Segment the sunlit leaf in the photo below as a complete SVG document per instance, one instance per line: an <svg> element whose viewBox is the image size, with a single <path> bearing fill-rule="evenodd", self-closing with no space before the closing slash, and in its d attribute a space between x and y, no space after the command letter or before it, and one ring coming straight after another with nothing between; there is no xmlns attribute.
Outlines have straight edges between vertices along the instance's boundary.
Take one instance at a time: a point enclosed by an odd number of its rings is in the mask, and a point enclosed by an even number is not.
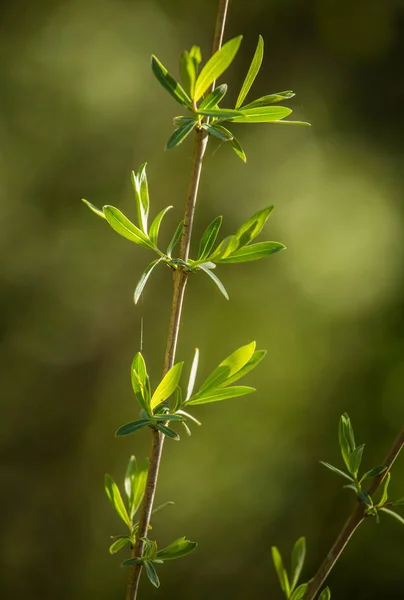
<svg viewBox="0 0 404 600"><path fill-rule="evenodd" d="M186 92L192 100L193 96L194 90L197 73L197 68L195 60L191 57L188 51L184 51L181 56L180 66L181 78L183 86Z"/></svg>
<svg viewBox="0 0 404 600"><path fill-rule="evenodd" d="M201 240L197 257L197 260L202 260L208 257L214 245L219 231L222 223L222 217L218 216L209 224L204 233Z"/></svg>
<svg viewBox="0 0 404 600"><path fill-rule="evenodd" d="M235 251L236 251L239 245L239 241L235 235L231 235L223 239L222 241L210 256L209 259L213 261L218 261L223 259L227 257Z"/></svg>
<svg viewBox="0 0 404 600"><path fill-rule="evenodd" d="M246 364L240 369L231 377L227 378L222 385L227 386L233 383L243 377L257 366L265 356L267 352L266 350L257 350L253 354Z"/></svg>
<svg viewBox="0 0 404 600"><path fill-rule="evenodd" d="M131 378L133 390L139 403L146 413L150 415L150 384L145 362L142 354L138 351L133 360L131 366Z"/></svg>
<svg viewBox="0 0 404 600"><path fill-rule="evenodd" d="M169 560L180 558L194 551L197 546L197 542L192 542L183 537L176 540L166 547L156 553L158 558L164 561Z"/></svg>
<svg viewBox="0 0 404 600"><path fill-rule="evenodd" d="M193 360L191 368L189 380L187 389L186 400L187 400L191 397L194 387L197 372L199 360L199 349L195 347L195 351Z"/></svg>
<svg viewBox="0 0 404 600"><path fill-rule="evenodd" d="M350 466L349 470L351 474L355 477L357 476L360 466L362 459L364 449L365 445L363 444L359 446L355 448L356 449L351 452L349 459L349 466Z"/></svg>
<svg viewBox="0 0 404 600"><path fill-rule="evenodd" d="M226 43L206 62L198 77L195 86L195 91L194 100L198 101L211 85L217 79L226 71L232 62L236 55L242 40L242 36L237 36Z"/></svg>
<svg viewBox="0 0 404 600"><path fill-rule="evenodd" d="M153 245L147 235L146 235L123 214L120 210L115 207L106 205L107 206L103 206L103 210L105 217L112 228L122 236L135 243L146 248L154 249Z"/></svg>
<svg viewBox="0 0 404 600"><path fill-rule="evenodd" d="M162 402L170 397L174 392L179 382L181 375L183 364L183 362L179 362L174 365L166 374L161 381L157 387L151 399L151 408L153 409L157 407Z"/></svg>
<svg viewBox="0 0 404 600"><path fill-rule="evenodd" d="M193 120L184 123L176 128L170 137L166 144L166 150L172 149L177 146L184 141L184 140L192 131L197 125L197 121Z"/></svg>
<svg viewBox="0 0 404 600"><path fill-rule="evenodd" d="M243 114L241 110L237 110L225 108L222 109L218 108L213 108L211 109L198 109L198 114L223 120L233 120L237 117L243 117Z"/></svg>
<svg viewBox="0 0 404 600"><path fill-rule="evenodd" d="M198 108L198 112L201 110L205 110L214 109L221 101L224 97L226 93L228 88L227 84L223 84L215 88L210 94L209 93L206 97L200 104Z"/></svg>
<svg viewBox="0 0 404 600"><path fill-rule="evenodd" d="M140 297L146 284L148 279L156 265L163 259L160 257L149 264L143 272L139 280L134 293L134 302L136 305Z"/></svg>
<svg viewBox="0 0 404 600"><path fill-rule="evenodd" d="M223 284L217 276L207 267L206 262L201 264L197 266L206 273L214 282L220 291L227 300L229 300L229 297L227 291L224 286Z"/></svg>
<svg viewBox="0 0 404 600"><path fill-rule="evenodd" d="M94 205L88 201L84 199L82 199L82 202L94 213L98 216L104 219L106 218L105 215L101 209L99 209Z"/></svg>
<svg viewBox="0 0 404 600"><path fill-rule="evenodd" d="M255 351L256 344L254 341L237 349L222 361L214 371L209 375L200 388L198 394L202 392L224 386L230 378L239 373L242 368L250 361Z"/></svg>
<svg viewBox="0 0 404 600"><path fill-rule="evenodd" d="M384 478L381 484L381 496L379 501L377 504L378 507L382 507L387 501L388 497L388 489L391 477L391 473L389 471Z"/></svg>
<svg viewBox="0 0 404 600"><path fill-rule="evenodd" d="M287 573L284 567L281 555L277 547L273 546L271 550L272 552L272 556L273 562L279 581L282 590L285 594L288 599L290 595L290 586Z"/></svg>
<svg viewBox="0 0 404 600"><path fill-rule="evenodd" d="M258 236L273 210L274 206L273 205L257 212L241 226L238 230L235 235L239 241L239 245L242 246L249 244L250 242Z"/></svg>
<svg viewBox="0 0 404 600"><path fill-rule="evenodd" d="M264 50L264 43L263 39L260 34L259 37L257 47L255 53L244 81L238 97L236 103L235 107L238 108L242 105L260 69L262 63Z"/></svg>
<svg viewBox="0 0 404 600"><path fill-rule="evenodd" d="M243 114L232 118L232 122L241 123L267 123L283 119L285 117L291 114L292 110L281 106L272 106L268 107L260 107L244 109L240 109Z"/></svg>
<svg viewBox="0 0 404 600"><path fill-rule="evenodd" d="M295 96L294 92L290 90L286 91L273 94L264 96L257 99L248 104L244 105L243 109L254 108L266 106L286 100L291 98Z"/></svg>
<svg viewBox="0 0 404 600"><path fill-rule="evenodd" d="M168 206L160 212L158 214L153 221L150 226L149 235L149 237L152 243L157 247L159 231L161 223L165 215L173 206Z"/></svg>
<svg viewBox="0 0 404 600"><path fill-rule="evenodd" d="M301 574L304 565L306 554L306 542L305 537L300 537L296 542L294 546L292 551L291 564L291 592L295 589Z"/></svg>
<svg viewBox="0 0 404 600"><path fill-rule="evenodd" d="M177 227L171 240L167 248L166 253L168 257L171 257L173 249L174 249L181 237L184 225L184 221L181 221Z"/></svg>
<svg viewBox="0 0 404 600"><path fill-rule="evenodd" d="M234 136L231 142L232 147L235 152L244 163L247 161L245 152L244 151L238 139Z"/></svg>
<svg viewBox="0 0 404 600"><path fill-rule="evenodd" d="M296 588L290 597L290 600L302 600L308 588L308 584L307 583L303 583Z"/></svg>
<svg viewBox="0 0 404 600"><path fill-rule="evenodd" d="M153 54L152 59L152 69L154 74L163 87L169 92L176 101L185 106L189 108L192 107L192 102L189 96L182 87L170 74L167 70L157 58Z"/></svg>
<svg viewBox="0 0 404 600"><path fill-rule="evenodd" d="M273 254L286 248L283 244L276 242L261 242L243 247L234 252L229 256L224 258L214 259L219 263L238 263L254 261Z"/></svg>
<svg viewBox="0 0 404 600"><path fill-rule="evenodd" d="M135 193L138 220L139 226L146 235L147 233L147 226L149 210L149 199L148 186L146 172L146 162L139 167L139 168L136 174L133 170L131 176L133 188Z"/></svg>
<svg viewBox="0 0 404 600"><path fill-rule="evenodd" d="M148 470L148 459L144 459L138 466L134 456L132 456L128 465L125 477L125 488L128 499L130 516L132 518L136 513L143 499L146 486Z"/></svg>
<svg viewBox="0 0 404 600"><path fill-rule="evenodd" d="M109 553L111 554L115 554L127 545L131 545L131 538L127 536L120 538L113 542L109 548Z"/></svg>
<svg viewBox="0 0 404 600"><path fill-rule="evenodd" d="M104 480L104 485L106 493L112 505L117 513L120 517L126 524L131 529L131 521L128 514L119 490L116 484L110 475L106 474Z"/></svg>
<svg viewBox="0 0 404 600"><path fill-rule="evenodd" d="M186 404L189 405L197 405L215 402L220 401L227 399L241 396L252 393L257 390L254 388L247 386L233 386L229 387L225 387L217 389L210 389L203 392L199 392L189 400Z"/></svg>

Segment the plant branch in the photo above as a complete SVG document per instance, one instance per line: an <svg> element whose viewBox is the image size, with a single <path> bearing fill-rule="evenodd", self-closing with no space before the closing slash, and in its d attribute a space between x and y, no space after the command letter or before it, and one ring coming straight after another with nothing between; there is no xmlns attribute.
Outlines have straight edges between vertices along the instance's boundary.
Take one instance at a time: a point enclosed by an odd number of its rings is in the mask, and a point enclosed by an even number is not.
<svg viewBox="0 0 404 600"><path fill-rule="evenodd" d="M302 600L314 600L319 592L324 582L341 555L347 544L355 531L366 518L365 512L366 508L365 504L358 500L352 512L320 567L309 585L308 589ZM382 464L388 468L374 479L368 491L369 496L373 496L390 470L394 462L403 448L404 444L404 428L400 433Z"/></svg>
<svg viewBox="0 0 404 600"><path fill-rule="evenodd" d="M152 429L152 446L150 455L148 475L144 497L141 509L138 532L136 538L136 544L132 552L132 557L142 557L144 549L144 542L142 538L146 537L149 527L155 494L164 440L164 435L157 431ZM179 258L186 262L189 255L194 215L198 192L203 159L208 139L206 131L196 131L195 138L193 159L189 186L184 216L184 225L181 240ZM173 272L173 295L163 372L163 377L174 364L181 319L184 295L187 281L187 274L181 267ZM212 49L212 54L220 49L222 41L229 0L219 0L213 44ZM136 600L142 568L142 564L134 564L130 569L127 591L126 600ZM214 89L214 82L211 89Z"/></svg>

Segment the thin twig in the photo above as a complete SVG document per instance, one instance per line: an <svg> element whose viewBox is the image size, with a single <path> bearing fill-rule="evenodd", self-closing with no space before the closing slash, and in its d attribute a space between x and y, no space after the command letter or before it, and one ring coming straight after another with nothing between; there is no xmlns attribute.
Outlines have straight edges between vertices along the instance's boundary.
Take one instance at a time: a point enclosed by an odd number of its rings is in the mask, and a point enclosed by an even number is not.
<svg viewBox="0 0 404 600"><path fill-rule="evenodd" d="M323 562L309 585L308 589L302 600L314 600L319 592L324 582L341 555L344 549L355 531L361 523L365 520L366 516L365 512L366 508L364 502L357 501L353 510ZM367 493L371 496L373 496L390 470L394 462L402 449L404 445L404 428L398 436L390 451L382 464L388 468L374 479Z"/></svg>
<svg viewBox="0 0 404 600"><path fill-rule="evenodd" d="M136 545L132 552L132 557L142 557L144 549L144 543L142 539L147 536L154 500L164 440L164 435L152 429L152 446L150 455L148 475L144 497L141 509ZM181 240L179 258L186 262L188 260L194 215L198 192L203 159L208 139L206 132L197 130L195 137L194 152L189 186L184 216L184 225ZM181 269L177 269L173 274L173 295L163 372L164 376L174 363L182 313L183 302L188 273ZM221 48L228 4L229 0L219 0L219 3L212 49L212 54ZM139 563L132 566L130 570L126 596L126 600L136 600L138 591L142 565ZM211 90L215 86L213 82Z"/></svg>

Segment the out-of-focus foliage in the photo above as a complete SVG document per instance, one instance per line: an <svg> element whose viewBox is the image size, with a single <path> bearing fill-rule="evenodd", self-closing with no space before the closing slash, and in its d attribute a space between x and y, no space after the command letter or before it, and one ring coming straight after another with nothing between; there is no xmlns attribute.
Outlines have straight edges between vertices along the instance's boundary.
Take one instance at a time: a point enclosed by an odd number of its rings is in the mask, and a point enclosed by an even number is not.
<svg viewBox="0 0 404 600"><path fill-rule="evenodd" d="M169 523L156 516L153 528L164 546L183 532L200 543L196 553L161 572L164 598L282 598L269 556L272 544L285 553L303 533L309 547L302 580L309 578L335 536L352 504L351 494L317 462L323 457L340 466L335 439L339 415L348 411L360 439L367 440L363 469L379 464L403 419L404 358L402 108L403 7L393 0L321 2L251 0L231 3L226 39L244 33L243 47L228 73L229 89L240 89L260 32L265 40L265 63L253 87L257 96L269 89L293 89L298 95L289 102L297 119L312 121L312 129L260 126L242 129L247 165L213 139L208 146L196 219L195 244L214 217L224 214L223 235L228 235L255 211L275 203L270 233L289 248L271 259L222 271L231 300L228 304L203 275L191 275L177 360L191 361L195 345L201 349L200 374L207 377L212 364L251 338L269 353L250 380L257 388L253 412L262 411L259 421L249 409L250 396L218 404L212 412L194 409L204 426L178 445L167 440L157 500L175 499ZM147 160L150 191L156 212L171 204L160 234L167 244L181 216L193 148L187 140L176 152L163 152L177 108L152 76L149 57L154 52L172 66L183 49L197 43L208 54L217 2L203 2L203 10L186 1L87 0L20 2L1 6L0 139L1 439L0 597L69 600L122 598L125 574L110 563L108 535L118 524L102 488L105 471L122 481L129 455L144 456L148 450L148 432L116 440L113 432L121 423L138 418L128 374L132 357L140 348L140 331L143 318L143 347L153 386L160 380L171 293L170 270L157 269L137 307L132 304L134 286L149 259L146 251L123 240L86 210L79 198L120 206L126 214L136 216L129 172ZM357 532L329 581L334 597L373 600L402 595L402 529L391 519L384 519L379 528L371 519ZM391 487L392 497L402 492L403 462L398 461Z"/></svg>

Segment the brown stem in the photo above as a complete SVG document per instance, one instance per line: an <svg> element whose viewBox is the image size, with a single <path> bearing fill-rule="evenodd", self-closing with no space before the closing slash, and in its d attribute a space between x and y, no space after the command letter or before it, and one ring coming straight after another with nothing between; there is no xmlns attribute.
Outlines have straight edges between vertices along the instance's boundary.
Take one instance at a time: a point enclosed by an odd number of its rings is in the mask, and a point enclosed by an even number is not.
<svg viewBox="0 0 404 600"><path fill-rule="evenodd" d="M306 593L302 600L314 600L319 592L324 582L341 555L344 549L355 531L366 517L365 511L366 507L364 503L357 501L352 512L342 529L311 582ZM404 445L404 428L398 436L390 451L382 464L388 468L374 479L368 491L369 496L373 496L389 471Z"/></svg>
<svg viewBox="0 0 404 600"><path fill-rule="evenodd" d="M139 525L135 547L132 552L132 557L142 557L144 549L144 543L142 539L147 536L154 500L164 440L164 435L152 429L152 445L149 462L149 469L145 492L140 514ZM186 262L189 254L192 230L203 159L208 139L206 132L197 130L195 135L194 152L189 186L184 216L184 225L181 240L179 258ZM182 269L178 269L173 272L173 295L163 372L163 377L174 364L181 319L183 302L187 279L187 273ZM216 52L221 46L229 0L219 0L212 53ZM142 568L142 564L134 564L130 569L126 596L126 600L136 600ZM211 89L214 89L214 82Z"/></svg>

